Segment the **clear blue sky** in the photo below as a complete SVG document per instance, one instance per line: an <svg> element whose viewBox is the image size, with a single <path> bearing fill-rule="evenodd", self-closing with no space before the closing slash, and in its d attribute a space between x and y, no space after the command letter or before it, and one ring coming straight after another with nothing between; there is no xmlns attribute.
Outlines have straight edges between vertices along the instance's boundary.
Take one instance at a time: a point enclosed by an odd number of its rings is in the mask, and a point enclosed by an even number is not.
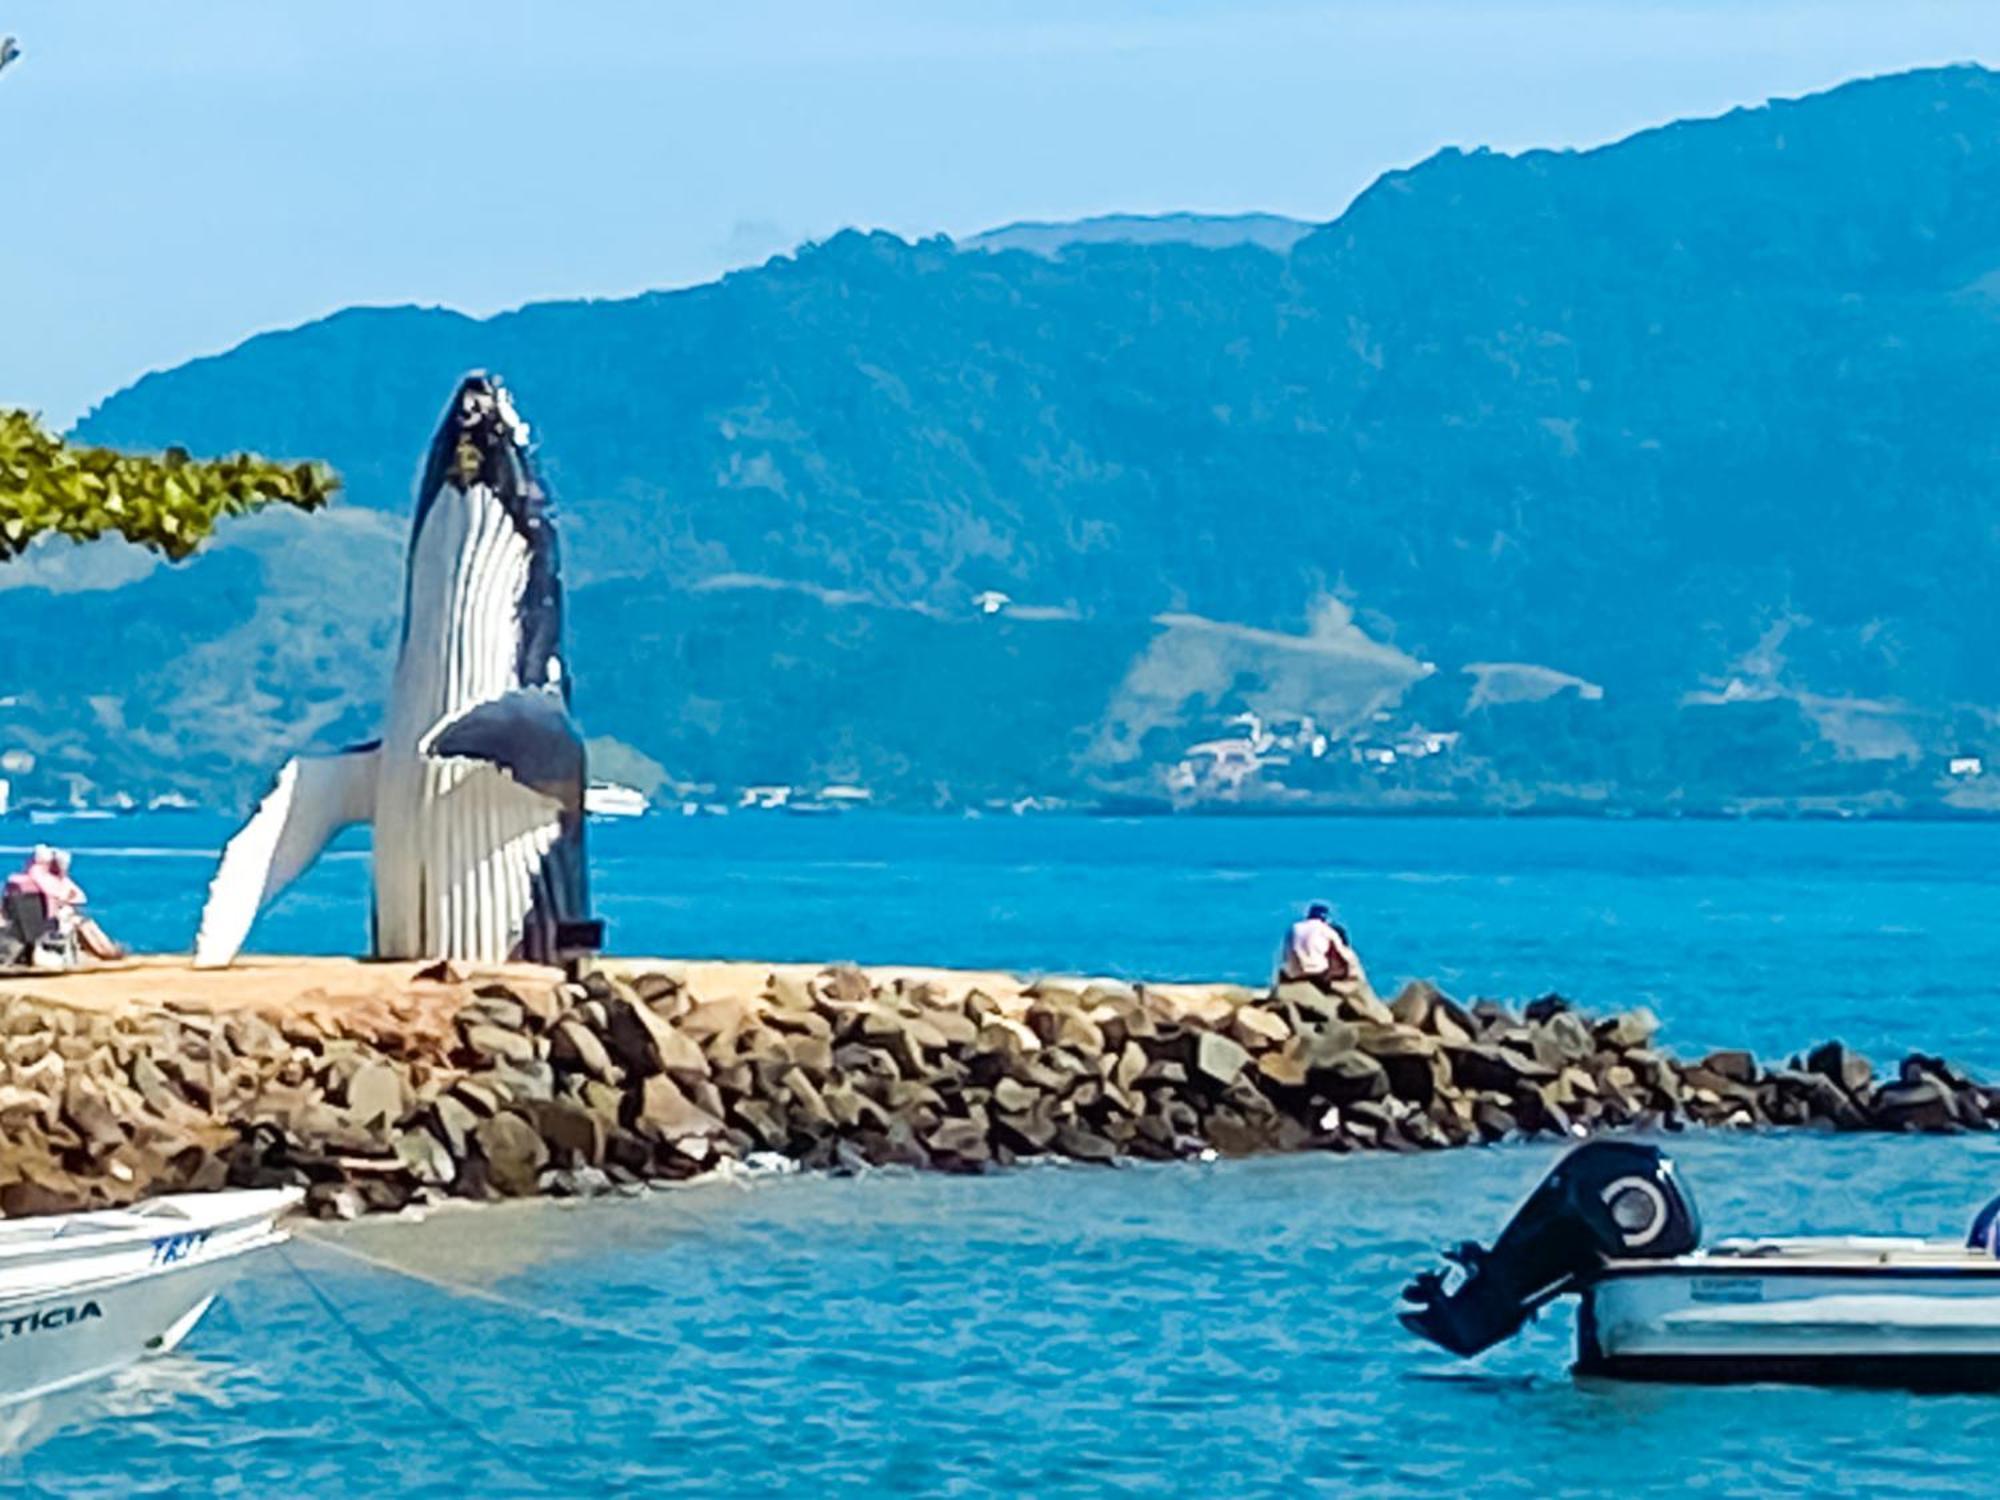
<svg viewBox="0 0 2000 1500"><path fill-rule="evenodd" d="M1949 0L1679 0L1355 0L1334 4L917 0L592 1L318 0L0 0L0 32L19 35L25 56L0 78L0 404L27 404L61 424L141 373L354 303L434 303L485 313L533 300L689 284L847 225L961 234L1015 219L1188 209L1333 217L1376 174L1451 144L1504 148L1599 144L1644 126L1920 64L2000 58L2000 6Z"/></svg>

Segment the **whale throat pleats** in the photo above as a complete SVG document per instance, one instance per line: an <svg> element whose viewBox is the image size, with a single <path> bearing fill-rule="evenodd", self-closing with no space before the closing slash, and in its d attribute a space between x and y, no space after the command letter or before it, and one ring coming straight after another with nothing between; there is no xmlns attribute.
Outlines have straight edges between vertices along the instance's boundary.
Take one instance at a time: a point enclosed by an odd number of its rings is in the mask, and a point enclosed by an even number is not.
<svg viewBox="0 0 2000 1500"><path fill-rule="evenodd" d="M411 554L410 617L398 666L392 721L384 740L408 751L409 771L388 781L378 825L394 821L377 853L377 928L383 957L445 956L483 962L552 956L554 942L528 930L538 872L562 832L562 799L514 777L515 761L566 770L581 789L580 746L573 769L539 747L537 736L562 737L569 721L556 696L519 687L524 604L532 561L529 545L503 501L483 484L461 489L448 483L430 502ZM507 710L508 703L538 697L551 705L549 716ZM415 889L395 866L421 862L427 878Z"/></svg>

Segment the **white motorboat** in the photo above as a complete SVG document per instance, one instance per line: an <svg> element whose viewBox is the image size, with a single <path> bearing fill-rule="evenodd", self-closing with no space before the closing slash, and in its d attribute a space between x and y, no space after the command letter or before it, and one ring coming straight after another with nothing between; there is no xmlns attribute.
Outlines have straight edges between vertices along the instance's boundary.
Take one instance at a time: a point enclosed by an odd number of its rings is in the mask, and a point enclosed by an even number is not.
<svg viewBox="0 0 2000 1500"><path fill-rule="evenodd" d="M1617 1378L1714 1383L1767 1381L1951 1389L2000 1388L2000 1262L1986 1249L1948 1241L1856 1236L1727 1240L1701 1249L1698 1216L1670 1161L1655 1148L1628 1142L1596 1142L1576 1148L1548 1175L1488 1250L1470 1243L1445 1253L1462 1274L1449 1288L1442 1272L1423 1272L1406 1290L1405 1326L1458 1355L1470 1357L1514 1334L1544 1305L1565 1293L1579 1296L1577 1374Z"/></svg>
<svg viewBox="0 0 2000 1500"><path fill-rule="evenodd" d="M634 818L643 816L650 810L650 802L644 793L633 787L607 782L592 782L586 787L584 803L587 815L599 818Z"/></svg>
<svg viewBox="0 0 2000 1500"><path fill-rule="evenodd" d="M276 1221L303 1196L294 1188L164 1196L126 1208L0 1221L0 1405L21 1401L95 1378L177 1346L205 1314L222 1285L242 1268L247 1258L289 1238Z"/></svg>

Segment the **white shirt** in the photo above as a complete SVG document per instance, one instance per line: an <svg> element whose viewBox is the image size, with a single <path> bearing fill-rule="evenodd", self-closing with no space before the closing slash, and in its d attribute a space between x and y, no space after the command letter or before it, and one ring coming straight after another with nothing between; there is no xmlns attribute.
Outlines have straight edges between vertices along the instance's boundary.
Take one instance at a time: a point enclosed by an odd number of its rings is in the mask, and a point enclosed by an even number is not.
<svg viewBox="0 0 2000 1500"><path fill-rule="evenodd" d="M1304 977L1323 974L1333 967L1333 957L1342 951L1337 933L1328 921L1318 918L1304 918L1292 924L1288 931L1281 954L1280 973L1287 977Z"/></svg>

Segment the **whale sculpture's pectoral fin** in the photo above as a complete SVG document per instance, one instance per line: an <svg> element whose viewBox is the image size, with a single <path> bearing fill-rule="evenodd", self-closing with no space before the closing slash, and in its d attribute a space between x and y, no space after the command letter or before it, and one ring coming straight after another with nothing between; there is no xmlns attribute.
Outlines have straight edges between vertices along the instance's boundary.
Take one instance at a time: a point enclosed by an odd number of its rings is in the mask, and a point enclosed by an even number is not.
<svg viewBox="0 0 2000 1500"><path fill-rule="evenodd" d="M518 689L482 703L435 726L421 746L428 756L465 758L487 762L501 768L519 785L549 799L565 812L581 814L584 791L584 746L580 735L558 693L540 689Z"/></svg>
<svg viewBox="0 0 2000 1500"><path fill-rule="evenodd" d="M236 957L260 909L309 867L339 830L372 817L380 747L371 743L327 756L301 756L288 762L258 809L226 846L204 908L195 948L195 967L223 967Z"/></svg>

